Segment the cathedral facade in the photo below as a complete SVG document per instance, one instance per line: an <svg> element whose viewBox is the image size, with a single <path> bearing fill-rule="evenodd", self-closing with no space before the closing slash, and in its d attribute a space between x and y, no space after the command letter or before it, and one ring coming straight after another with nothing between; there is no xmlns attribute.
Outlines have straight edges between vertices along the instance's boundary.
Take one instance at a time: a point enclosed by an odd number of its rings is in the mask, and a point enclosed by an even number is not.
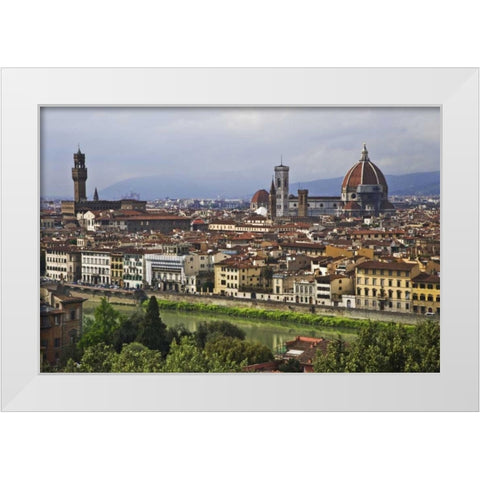
<svg viewBox="0 0 480 480"><path fill-rule="evenodd" d="M274 168L274 176L270 189L268 214L272 219L298 217L303 218L327 215L339 216L344 215L352 216L375 215L394 212L394 208L388 199L388 186L383 174L377 166L370 161L366 145L364 143L360 160L349 169L345 176L340 189L340 196L309 196L308 189L299 189L296 196L289 193L289 167L282 163Z"/></svg>

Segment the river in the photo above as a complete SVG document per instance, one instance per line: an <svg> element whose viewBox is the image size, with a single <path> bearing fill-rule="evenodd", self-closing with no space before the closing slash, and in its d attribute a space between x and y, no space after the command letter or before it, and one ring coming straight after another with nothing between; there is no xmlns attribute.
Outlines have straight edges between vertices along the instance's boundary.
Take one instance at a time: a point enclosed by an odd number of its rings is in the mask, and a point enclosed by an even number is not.
<svg viewBox="0 0 480 480"><path fill-rule="evenodd" d="M197 325L201 322L224 320L236 325L245 332L247 340L261 343L266 345L274 351L283 346L286 341L292 340L297 336L322 337L328 339L335 339L340 335L347 341L352 341L356 336L355 332L350 329L332 328L317 328L310 326L301 326L291 323L281 323L269 321L263 321L256 319L242 319L219 315L201 315L197 313L164 310L160 312L162 320L167 326L173 326L182 324L190 331L196 331ZM88 316L93 315L95 309L99 303L98 301L88 300L83 305L84 315ZM122 314L126 316L134 312L137 307L133 306L115 304L112 306Z"/></svg>

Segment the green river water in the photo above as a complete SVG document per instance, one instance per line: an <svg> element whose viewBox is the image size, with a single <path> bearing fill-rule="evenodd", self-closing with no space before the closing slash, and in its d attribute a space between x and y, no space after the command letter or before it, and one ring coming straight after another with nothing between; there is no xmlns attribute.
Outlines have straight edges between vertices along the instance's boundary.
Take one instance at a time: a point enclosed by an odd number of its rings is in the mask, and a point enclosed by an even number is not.
<svg viewBox="0 0 480 480"><path fill-rule="evenodd" d="M160 312L162 320L167 326L174 326L182 323L189 331L195 331L199 322L225 320L236 325L245 332L247 340L258 342L266 345L274 351L283 346L286 341L292 340L299 335L313 337L322 337L328 339L334 339L341 335L347 342L353 340L356 336L355 331L351 329L329 328L316 328L309 326L304 327L294 324L267 321L263 321L256 319L246 319L234 318L222 315L200 315L196 313L164 310ZM127 316L134 312L137 307L126 305L115 304L112 306L123 315ZM100 302L89 300L84 303L83 307L85 315L93 315L95 309Z"/></svg>

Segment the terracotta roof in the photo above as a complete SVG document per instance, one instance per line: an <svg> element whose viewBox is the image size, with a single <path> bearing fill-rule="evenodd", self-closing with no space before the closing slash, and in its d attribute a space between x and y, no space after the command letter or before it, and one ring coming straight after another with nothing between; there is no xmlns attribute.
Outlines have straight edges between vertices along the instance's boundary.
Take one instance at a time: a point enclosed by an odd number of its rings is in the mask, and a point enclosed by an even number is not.
<svg viewBox="0 0 480 480"><path fill-rule="evenodd" d="M409 264L401 262L388 262L370 261L366 261L357 266L357 268L368 269L378 269L395 270L411 271L417 264Z"/></svg>
<svg viewBox="0 0 480 480"><path fill-rule="evenodd" d="M262 189L256 192L253 196L251 200L251 203L261 204L267 204L269 200L269 194L266 190Z"/></svg>
<svg viewBox="0 0 480 480"><path fill-rule="evenodd" d="M440 276L436 275L430 275L426 273L423 272L416 276L417 277L412 278L412 282L417 282L436 283L440 284Z"/></svg>
<svg viewBox="0 0 480 480"><path fill-rule="evenodd" d="M356 188L360 185L375 185L377 184L383 186L385 192L388 189L384 175L376 165L369 161L359 161L352 167L350 169L345 176L342 185L342 190L348 188Z"/></svg>

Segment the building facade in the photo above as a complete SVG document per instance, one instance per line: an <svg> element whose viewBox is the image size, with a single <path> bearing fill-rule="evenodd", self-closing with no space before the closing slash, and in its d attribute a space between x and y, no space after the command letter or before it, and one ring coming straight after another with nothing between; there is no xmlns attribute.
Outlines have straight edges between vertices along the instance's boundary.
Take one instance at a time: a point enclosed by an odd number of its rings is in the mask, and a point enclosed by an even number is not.
<svg viewBox="0 0 480 480"><path fill-rule="evenodd" d="M412 279L420 273L418 264L414 264L399 262L366 261L362 263L355 268L356 298L356 308L371 310L376 310L406 313L412 313Z"/></svg>
<svg viewBox="0 0 480 480"><path fill-rule="evenodd" d="M45 275L49 278L70 283L77 281L81 279L81 253L72 248L64 247L54 247L52 248L47 248L45 252L46 267L46 271Z"/></svg>
<svg viewBox="0 0 480 480"><path fill-rule="evenodd" d="M440 275L433 275L423 272L412 279L412 295L413 313L420 314L435 314L440 315Z"/></svg>
<svg viewBox="0 0 480 480"><path fill-rule="evenodd" d="M107 285L111 284L111 252L105 251L81 251L82 273L82 283L90 285Z"/></svg>

